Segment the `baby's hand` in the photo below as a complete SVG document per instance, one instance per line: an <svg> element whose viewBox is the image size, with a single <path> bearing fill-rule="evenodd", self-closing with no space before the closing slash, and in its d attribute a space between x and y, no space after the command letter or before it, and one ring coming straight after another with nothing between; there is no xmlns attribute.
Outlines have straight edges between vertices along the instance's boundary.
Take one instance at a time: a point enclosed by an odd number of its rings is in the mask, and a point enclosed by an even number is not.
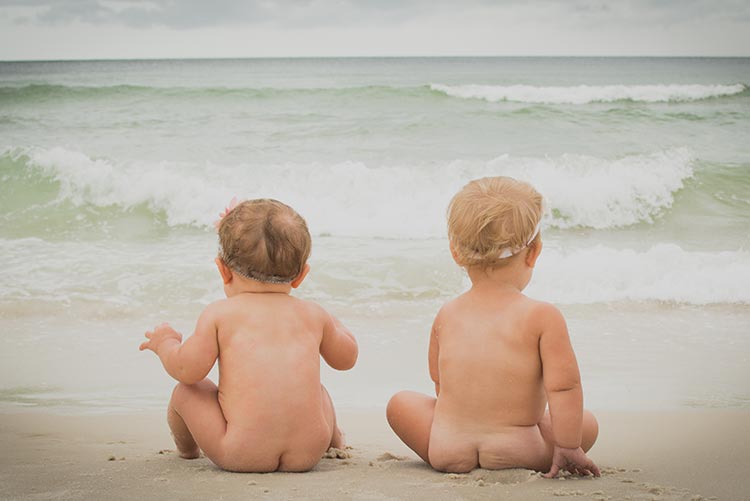
<svg viewBox="0 0 750 501"><path fill-rule="evenodd" d="M176 331L167 323L162 323L156 327L151 331L146 332L145 337L149 339L140 344L139 350L143 351L144 350L149 349L157 353L160 344L167 339L174 339L181 343L182 341L182 335Z"/></svg>
<svg viewBox="0 0 750 501"><path fill-rule="evenodd" d="M555 445L552 464L550 471L542 476L546 478L555 478L560 470L565 470L573 474L600 476L600 470L586 455L582 448L572 449L563 448Z"/></svg>

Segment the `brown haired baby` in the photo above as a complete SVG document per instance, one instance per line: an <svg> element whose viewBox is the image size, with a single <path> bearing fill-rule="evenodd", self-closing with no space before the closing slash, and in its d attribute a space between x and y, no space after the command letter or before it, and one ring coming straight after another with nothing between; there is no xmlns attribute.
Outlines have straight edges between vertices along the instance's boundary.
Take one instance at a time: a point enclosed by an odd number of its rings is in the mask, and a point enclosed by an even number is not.
<svg viewBox="0 0 750 501"><path fill-rule="evenodd" d="M499 469L519 467L548 472L546 476L555 477L561 468L572 473L600 475L599 469L585 454L595 442L599 427L593 415L584 409L579 372L564 318L555 306L525 297L522 292L531 279L533 269L542 249L539 231L543 209L541 196L531 185L506 177L494 177L472 181L453 197L448 210L448 228L451 253L457 264L465 269L472 283L471 289L443 306L434 320L429 345L429 368L437 398L405 390L393 396L388 405L387 418L394 432L428 464L440 471L462 473L476 468Z"/></svg>
<svg viewBox="0 0 750 501"><path fill-rule="evenodd" d="M320 381L320 354L334 369L347 370L355 364L359 350L354 337L338 320L316 304L292 297L289 292L303 282L310 268L307 262L311 248L311 239L304 219L291 208L276 200L262 199L243 202L226 213L218 225L221 250L216 262L227 298L210 304L200 315L193 335L183 344L181 335L165 323L145 334L148 339L139 348L155 351L168 373L178 381L168 407L168 422L177 448L182 458L197 458L201 451L222 469L241 472L305 471L314 467L328 447L343 447L343 436L338 428L331 399ZM206 377L218 357L220 374L218 387Z"/></svg>

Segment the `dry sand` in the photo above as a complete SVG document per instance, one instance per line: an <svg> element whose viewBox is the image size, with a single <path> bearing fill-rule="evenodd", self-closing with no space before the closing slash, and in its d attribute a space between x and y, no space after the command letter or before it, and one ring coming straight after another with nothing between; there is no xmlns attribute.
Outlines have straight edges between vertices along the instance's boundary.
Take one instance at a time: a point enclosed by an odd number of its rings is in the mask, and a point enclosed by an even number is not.
<svg viewBox="0 0 750 501"><path fill-rule="evenodd" d="M489 499L534 500L556 499L633 500L750 500L750 412L724 410L626 413L622 412L599 413L601 437L590 455L602 469L602 477L547 480L528 470L476 471L466 475L443 474L429 469L390 432L382 410L340 412L339 420L348 437L351 449L327 455L311 473L238 474L221 471L205 458L188 461L176 456L162 413L91 416L59 416L40 412L0 414L0 499L241 499L256 498L283 499Z"/></svg>

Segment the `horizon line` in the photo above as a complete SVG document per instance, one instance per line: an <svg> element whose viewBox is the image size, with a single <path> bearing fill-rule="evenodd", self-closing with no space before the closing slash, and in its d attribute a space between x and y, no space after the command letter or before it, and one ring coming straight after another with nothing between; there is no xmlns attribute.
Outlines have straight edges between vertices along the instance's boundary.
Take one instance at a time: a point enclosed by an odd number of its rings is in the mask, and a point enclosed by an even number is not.
<svg viewBox="0 0 750 501"><path fill-rule="evenodd" d="M294 56L195 56L173 57L123 57L103 58L99 57L65 58L36 58L0 59L0 63L49 62L115 62L138 61L175 61L182 60L186 61L237 60L301 60L330 59L499 59L503 58L512 59L652 59L750 59L750 55L638 55L634 54L606 55L564 55L556 54L542 55L538 54L530 55L484 55L469 54L465 55L352 55L342 56L326 55L312 56L308 55Z"/></svg>

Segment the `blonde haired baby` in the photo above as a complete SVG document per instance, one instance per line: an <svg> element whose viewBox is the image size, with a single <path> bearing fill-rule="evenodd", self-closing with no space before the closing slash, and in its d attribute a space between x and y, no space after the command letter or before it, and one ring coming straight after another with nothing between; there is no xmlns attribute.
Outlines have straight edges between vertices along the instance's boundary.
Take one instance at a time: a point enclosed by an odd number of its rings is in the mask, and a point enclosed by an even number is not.
<svg viewBox="0 0 750 501"><path fill-rule="evenodd" d="M527 298L522 292L531 279L533 269L542 249L539 231L543 209L541 196L531 185L506 177L492 177L472 181L453 197L448 210L448 229L451 253L457 264L465 269L472 283L471 289L443 306L434 320L429 343L429 373L435 385L436 398L413 392L403 391L393 396L388 405L387 418L394 432L428 464L440 471L462 473L476 468L497 469L520 467L548 472L546 476L555 477L561 469L574 473L599 475L599 469L585 454L597 439L598 425L593 415L584 409L579 372L564 318L554 305Z"/></svg>
<svg viewBox="0 0 750 501"><path fill-rule="evenodd" d="M315 466L329 447L343 447L343 437L336 424L335 412L330 397L320 382L320 354L334 369L347 370L355 364L358 353L357 343L351 333L334 317L317 304L292 297L289 292L300 285L310 270L307 260L311 249L311 238L304 219L291 208L275 199L248 200L226 211L218 225L220 253L216 261L227 298L210 304L200 315L193 335L182 344L182 335L164 323L145 334L148 339L139 348L155 351L168 373L178 381L168 407L168 421L177 449L183 458L197 458L201 451L222 469L242 472L305 471ZM206 377L218 358L220 374L218 387Z"/></svg>

